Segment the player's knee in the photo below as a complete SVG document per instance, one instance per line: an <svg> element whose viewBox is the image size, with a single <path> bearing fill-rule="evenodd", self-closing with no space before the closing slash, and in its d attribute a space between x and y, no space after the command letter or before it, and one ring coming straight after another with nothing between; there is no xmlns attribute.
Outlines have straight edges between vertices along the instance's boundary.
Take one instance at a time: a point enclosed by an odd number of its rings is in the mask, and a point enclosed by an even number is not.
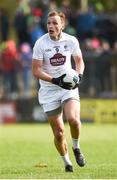
<svg viewBox="0 0 117 180"><path fill-rule="evenodd" d="M63 140L64 136L64 130L62 129L60 129L56 131L55 136L56 140L60 142Z"/></svg>
<svg viewBox="0 0 117 180"><path fill-rule="evenodd" d="M79 118L73 117L72 117L68 120L70 125L70 126L75 127L80 127L81 126L81 122Z"/></svg>

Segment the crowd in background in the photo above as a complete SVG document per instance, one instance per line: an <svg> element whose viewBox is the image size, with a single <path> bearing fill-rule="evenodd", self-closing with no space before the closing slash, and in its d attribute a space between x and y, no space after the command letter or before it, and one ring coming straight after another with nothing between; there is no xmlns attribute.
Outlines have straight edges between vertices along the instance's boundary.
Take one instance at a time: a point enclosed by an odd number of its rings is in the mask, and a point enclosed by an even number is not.
<svg viewBox="0 0 117 180"><path fill-rule="evenodd" d="M116 68L111 67L111 63L109 57L111 57L112 53L116 53L117 49L117 20L116 16L110 16L104 12L104 7L100 4L90 5L86 12L81 12L80 8L72 5L70 0L63 0L59 6L55 0L20 0L17 8L14 13L14 17L11 24L9 22L9 18L6 13L4 9L0 9L0 98L9 98L30 97L35 95L35 85L38 86L37 80L33 78L31 71L32 49L36 40L40 37L47 32L46 25L48 11L55 10L64 12L66 16L66 26L64 30L66 32L77 37L80 43L83 53L84 57L89 58L90 66L88 65L86 69L86 74L90 79L90 83L84 82L84 87L82 87L82 92L87 93L87 89L89 86L90 94L95 94L92 87L96 87L98 84L97 90L98 92L111 91L113 86L110 84L113 78L112 75L117 76ZM17 37L14 39L9 38L9 31L11 25ZM97 79L92 77L95 70ZM96 63L95 65L91 62L95 61ZM100 59L97 64L97 59ZM114 87L115 92L117 87ZM92 70L94 72L91 74ZM115 81L116 83L116 76Z"/></svg>

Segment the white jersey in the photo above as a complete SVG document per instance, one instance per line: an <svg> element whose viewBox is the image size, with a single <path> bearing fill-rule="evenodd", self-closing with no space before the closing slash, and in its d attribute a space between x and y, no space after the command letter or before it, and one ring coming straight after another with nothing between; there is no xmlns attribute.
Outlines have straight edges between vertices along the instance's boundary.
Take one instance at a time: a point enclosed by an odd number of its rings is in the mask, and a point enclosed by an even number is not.
<svg viewBox="0 0 117 180"><path fill-rule="evenodd" d="M43 71L55 78L58 77L63 74L68 70L72 68L71 61L71 55L74 56L81 56L81 51L80 49L78 40L75 37L63 32L62 31L62 36L60 40L56 41L52 40L49 35L48 33L44 35L36 41L36 42L33 49L33 59L40 60L44 61L43 62ZM41 80L40 79L40 84L42 88L49 86L47 87L51 86L52 87L57 85L52 84L52 83Z"/></svg>

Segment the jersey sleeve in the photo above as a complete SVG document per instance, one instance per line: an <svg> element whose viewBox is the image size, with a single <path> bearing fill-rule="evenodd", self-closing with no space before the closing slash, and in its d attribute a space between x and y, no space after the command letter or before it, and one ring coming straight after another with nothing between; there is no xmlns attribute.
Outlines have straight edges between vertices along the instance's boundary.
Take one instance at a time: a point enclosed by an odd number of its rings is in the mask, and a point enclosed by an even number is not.
<svg viewBox="0 0 117 180"><path fill-rule="evenodd" d="M80 56L81 58L82 54L79 44L78 40L74 37L72 43L72 56Z"/></svg>
<svg viewBox="0 0 117 180"><path fill-rule="evenodd" d="M43 51L42 46L43 48L42 42L39 40L41 39L37 40L33 48L33 54L32 58L38 60L43 60Z"/></svg>

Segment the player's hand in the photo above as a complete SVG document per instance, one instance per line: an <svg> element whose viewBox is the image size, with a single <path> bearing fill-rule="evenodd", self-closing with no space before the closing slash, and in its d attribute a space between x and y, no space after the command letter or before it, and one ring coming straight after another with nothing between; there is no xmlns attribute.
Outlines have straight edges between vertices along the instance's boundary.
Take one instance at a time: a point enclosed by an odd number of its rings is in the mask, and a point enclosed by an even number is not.
<svg viewBox="0 0 117 180"><path fill-rule="evenodd" d="M64 75L59 76L61 77L55 78L52 79L52 83L57 85L63 88L63 89L67 89L68 90L72 89L72 84L68 82L64 82L63 79L66 75L67 74L62 74Z"/></svg>
<svg viewBox="0 0 117 180"><path fill-rule="evenodd" d="M81 74L78 75L79 80L73 89L77 88L79 84L81 84L83 79L83 75Z"/></svg>

